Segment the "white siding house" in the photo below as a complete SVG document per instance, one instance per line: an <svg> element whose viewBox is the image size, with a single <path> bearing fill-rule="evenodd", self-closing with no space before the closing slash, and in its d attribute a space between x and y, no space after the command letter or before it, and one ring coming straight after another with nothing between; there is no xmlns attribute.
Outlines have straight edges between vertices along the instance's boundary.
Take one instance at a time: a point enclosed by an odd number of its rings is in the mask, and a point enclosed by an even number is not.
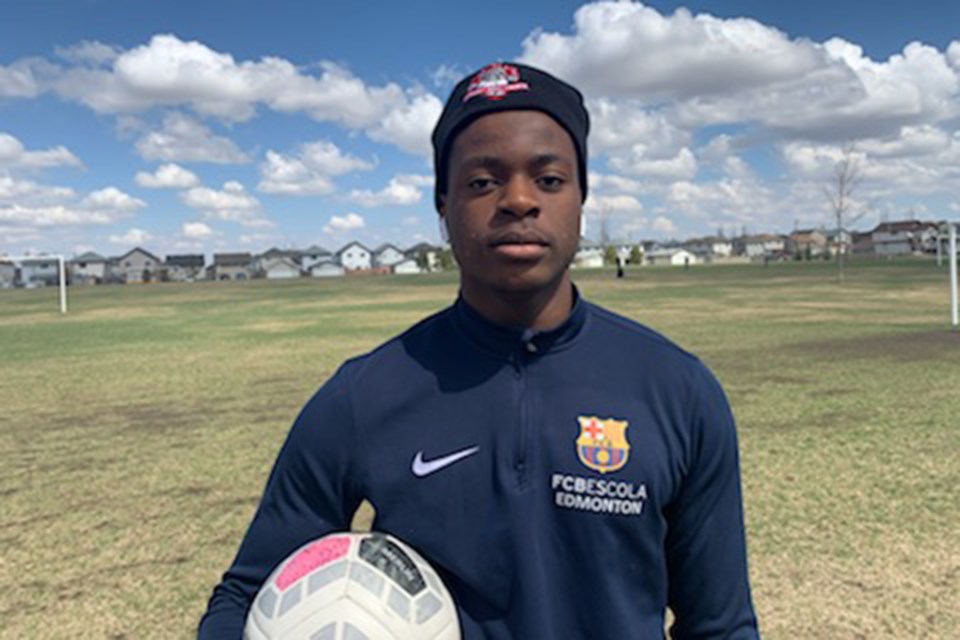
<svg viewBox="0 0 960 640"><path fill-rule="evenodd" d="M372 255L371 251L358 242L355 241L348 244L339 250L336 255L341 266L346 270L355 270L368 269L372 268Z"/></svg>
<svg viewBox="0 0 960 640"><path fill-rule="evenodd" d="M416 259L410 258L406 258L392 265L392 271L396 274L420 274L422 271L418 264Z"/></svg>
<svg viewBox="0 0 960 640"><path fill-rule="evenodd" d="M698 259L696 255L684 249L677 247L671 248L657 249L646 253L645 256L646 263L652 265L660 265L683 266L698 264Z"/></svg>
<svg viewBox="0 0 960 640"><path fill-rule="evenodd" d="M308 270L311 277L335 277L342 276L346 273L344 267L337 263L331 260L320 262L318 262L312 265Z"/></svg>
<svg viewBox="0 0 960 640"><path fill-rule="evenodd" d="M300 267L292 259L282 256L260 258L260 269L266 279L288 279L300 277Z"/></svg>
<svg viewBox="0 0 960 640"><path fill-rule="evenodd" d="M375 266L388 267L392 267L405 259L403 252L393 245L388 243L381 246L374 250L373 255L373 259Z"/></svg>

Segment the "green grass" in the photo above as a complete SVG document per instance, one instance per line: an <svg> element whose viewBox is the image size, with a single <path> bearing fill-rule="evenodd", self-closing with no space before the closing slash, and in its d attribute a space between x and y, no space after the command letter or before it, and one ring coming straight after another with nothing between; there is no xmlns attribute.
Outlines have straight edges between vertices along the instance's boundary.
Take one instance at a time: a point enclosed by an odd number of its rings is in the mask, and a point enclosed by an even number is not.
<svg viewBox="0 0 960 640"><path fill-rule="evenodd" d="M434 276L83 288L70 290L70 314L58 316L55 291L0 291L0 581L0 638L190 638L213 585L232 558L287 428L302 404L343 360L375 345L449 302L456 293L455 274ZM765 638L960 638L960 492L960 335L949 332L947 274L926 260L855 264L843 286L836 284L831 264L639 269L616 281L608 271L575 273L584 296L661 331L706 360L724 384L739 422L749 548L755 600Z"/></svg>

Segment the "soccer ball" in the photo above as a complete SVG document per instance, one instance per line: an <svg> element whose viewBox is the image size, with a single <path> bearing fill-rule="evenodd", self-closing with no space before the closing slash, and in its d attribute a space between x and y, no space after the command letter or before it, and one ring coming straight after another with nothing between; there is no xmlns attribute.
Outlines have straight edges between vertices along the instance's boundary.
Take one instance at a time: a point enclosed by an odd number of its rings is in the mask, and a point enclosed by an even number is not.
<svg viewBox="0 0 960 640"><path fill-rule="evenodd" d="M454 602L436 572L417 552L391 535L376 533L336 533L317 539L296 550L273 571L255 598L246 621L243 640L460 640L460 631Z"/></svg>

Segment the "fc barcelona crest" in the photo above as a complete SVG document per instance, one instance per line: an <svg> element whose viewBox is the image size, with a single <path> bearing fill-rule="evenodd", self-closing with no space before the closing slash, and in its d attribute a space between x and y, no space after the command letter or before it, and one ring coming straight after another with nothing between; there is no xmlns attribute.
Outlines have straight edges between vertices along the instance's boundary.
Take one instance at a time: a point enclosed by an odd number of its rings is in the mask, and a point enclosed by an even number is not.
<svg viewBox="0 0 960 640"><path fill-rule="evenodd" d="M627 421L623 421L611 419L601 419L595 416L578 416L580 428L580 434L576 441L578 456L581 462L589 468L602 473L614 472L622 468L626 463L629 457L630 445L626 437Z"/></svg>

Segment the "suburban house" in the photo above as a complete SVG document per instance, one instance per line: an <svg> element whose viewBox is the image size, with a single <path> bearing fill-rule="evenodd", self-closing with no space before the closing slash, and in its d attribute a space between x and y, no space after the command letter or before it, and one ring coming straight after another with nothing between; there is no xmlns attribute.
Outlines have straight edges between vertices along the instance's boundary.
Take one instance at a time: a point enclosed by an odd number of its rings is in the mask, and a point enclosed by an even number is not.
<svg viewBox="0 0 960 640"><path fill-rule="evenodd" d="M127 253L115 259L110 269L120 280L127 283L149 282L159 280L164 269L162 259L139 247L137 247Z"/></svg>
<svg viewBox="0 0 960 640"><path fill-rule="evenodd" d="M70 274L70 279L72 284L96 284L102 282L106 279L108 267L108 259L94 252L86 252L69 261L68 266Z"/></svg>
<svg viewBox="0 0 960 640"><path fill-rule="evenodd" d="M392 267L405 259L404 253L390 243L386 243L381 245L373 251L373 265L380 267Z"/></svg>
<svg viewBox="0 0 960 640"><path fill-rule="evenodd" d="M701 238L696 238L688 240L682 246L691 253L703 256L718 257L728 258L732 256L734 247L732 241L726 238L717 236L709 236Z"/></svg>
<svg viewBox="0 0 960 640"><path fill-rule="evenodd" d="M336 253L336 257L343 268L348 271L372 269L372 252L359 242L354 241L344 246Z"/></svg>
<svg viewBox="0 0 960 640"><path fill-rule="evenodd" d="M853 245L853 237L849 231L833 229L825 232L827 240L827 250L832 257L842 252L845 254L851 253Z"/></svg>
<svg viewBox="0 0 960 640"><path fill-rule="evenodd" d="M416 260L422 271L436 271L440 269L439 248L426 242L421 242L409 248L404 252L406 257Z"/></svg>
<svg viewBox="0 0 960 640"><path fill-rule="evenodd" d="M822 231L814 229L796 230L787 237L786 251L794 255L799 255L805 257L819 257L825 254L827 250L827 236Z"/></svg>
<svg viewBox="0 0 960 640"><path fill-rule="evenodd" d="M931 253L936 252L938 237L938 224L931 222L924 222L912 220L893 222L885 222L878 225L871 233L875 254L879 256L889 256Z"/></svg>
<svg viewBox="0 0 960 640"><path fill-rule="evenodd" d="M337 277L345 275L345 271L344 267L335 261L332 256L324 260L316 262L306 269L311 277Z"/></svg>
<svg viewBox="0 0 960 640"><path fill-rule="evenodd" d="M306 272L310 271L313 266L322 262L330 262L334 260L333 254L329 251L316 245L314 245L300 252L300 267Z"/></svg>
<svg viewBox="0 0 960 640"><path fill-rule="evenodd" d="M27 258L20 261L20 269L19 282L26 287L32 287L48 285L53 286L57 286L59 282L59 261L55 258L39 256L41 257Z"/></svg>
<svg viewBox="0 0 960 640"><path fill-rule="evenodd" d="M581 237L579 243L573 262L573 266L577 268L598 268L603 266L604 260L604 249L600 244Z"/></svg>
<svg viewBox="0 0 960 640"><path fill-rule="evenodd" d="M213 263L208 270L209 275L215 280L246 280L252 278L253 268L253 258L249 252L233 253L214 254Z"/></svg>
<svg viewBox="0 0 960 640"><path fill-rule="evenodd" d="M785 250L785 243L784 238L778 235L768 234L759 234L757 235L740 237L734 240L735 252L740 255L745 255L751 258L760 258L781 253Z"/></svg>
<svg viewBox="0 0 960 640"><path fill-rule="evenodd" d="M15 287L17 271L16 266L11 262L0 259L0 288L10 288Z"/></svg>
<svg viewBox="0 0 960 640"><path fill-rule="evenodd" d="M398 262L393 264L391 268L394 274L418 274L422 272L421 268L418 264L416 259L412 258L404 258Z"/></svg>
<svg viewBox="0 0 960 640"><path fill-rule="evenodd" d="M276 265L278 260L283 259L296 265L298 271L301 266L301 252L297 250L284 250L274 247L261 254L254 256L252 268L255 276L265 276L268 265L272 266L276 272Z"/></svg>
<svg viewBox="0 0 960 640"><path fill-rule="evenodd" d="M700 261L695 254L681 247L670 247L651 250L645 254L645 258L646 264L656 266L660 265L683 266L698 264Z"/></svg>
<svg viewBox="0 0 960 640"><path fill-rule="evenodd" d="M300 276L301 272L299 264L289 257L281 255L276 255L272 257L261 257L258 262L258 274L269 279L285 279L296 278Z"/></svg>
<svg viewBox="0 0 960 640"><path fill-rule="evenodd" d="M192 282L198 280L203 279L205 262L203 254L183 254L181 255L168 255L166 259L167 275L169 280L177 282Z"/></svg>

